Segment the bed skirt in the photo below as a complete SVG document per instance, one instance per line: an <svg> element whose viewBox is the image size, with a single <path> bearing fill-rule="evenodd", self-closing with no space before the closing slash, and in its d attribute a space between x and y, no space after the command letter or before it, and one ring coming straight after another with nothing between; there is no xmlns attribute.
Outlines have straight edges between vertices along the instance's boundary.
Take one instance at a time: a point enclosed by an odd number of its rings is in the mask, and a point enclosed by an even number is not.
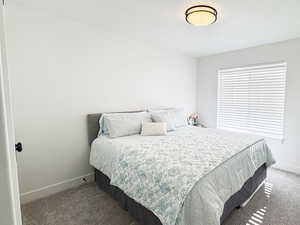
<svg viewBox="0 0 300 225"><path fill-rule="evenodd" d="M103 190L109 194L116 200L117 200L122 208L128 211L131 216L135 218L138 222L144 225L162 225L159 219L149 210L131 198L126 195L122 190L117 187L110 184L110 179L104 174L100 170L95 169L95 180L98 186ZM265 179L267 175L267 168L265 164L258 168L252 177L248 179L240 190L229 198L225 203L223 213L220 219L221 225L236 207L237 208L249 198L255 191L258 187Z"/></svg>

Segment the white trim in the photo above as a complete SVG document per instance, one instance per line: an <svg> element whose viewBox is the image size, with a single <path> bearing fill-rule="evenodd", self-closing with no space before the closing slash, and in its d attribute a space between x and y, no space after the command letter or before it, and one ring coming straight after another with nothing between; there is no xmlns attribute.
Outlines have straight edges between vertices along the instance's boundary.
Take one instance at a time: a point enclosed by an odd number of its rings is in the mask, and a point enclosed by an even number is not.
<svg viewBox="0 0 300 225"><path fill-rule="evenodd" d="M283 163L279 161L277 162L272 167L272 168L280 170L287 172L294 173L292 174L300 175L300 166L290 163Z"/></svg>
<svg viewBox="0 0 300 225"><path fill-rule="evenodd" d="M257 66L251 66L228 69L224 69L218 70L218 82L217 105L217 128L250 133L284 141L286 101L286 81L287 65L286 61L281 63L264 64ZM276 110L273 109L277 106Z"/></svg>
<svg viewBox="0 0 300 225"><path fill-rule="evenodd" d="M10 94L10 87L9 76L7 70L6 54L5 45L5 39L3 17L3 5L1 5L0 10L0 179L0 197L1 201L4 201L4 204L0 203L0 212L1 224L20 225L22 224L20 204L19 189L17 170L17 166L15 152L15 140L14 131L13 118Z"/></svg>
<svg viewBox="0 0 300 225"><path fill-rule="evenodd" d="M27 192L21 194L21 203L23 204L42 198L46 197L65 190L79 186L85 183L83 180L84 177L87 181L87 182L91 182L94 181L94 173L90 173L85 175L69 179L66 180L55 184L53 184L40 188Z"/></svg>
<svg viewBox="0 0 300 225"><path fill-rule="evenodd" d="M287 66L287 63L284 61L278 61L280 62L276 62L264 64L249 65L242 67L244 66L239 67L225 68L220 69L217 71L222 72L233 72L243 70L253 69L257 69L271 67L281 65Z"/></svg>

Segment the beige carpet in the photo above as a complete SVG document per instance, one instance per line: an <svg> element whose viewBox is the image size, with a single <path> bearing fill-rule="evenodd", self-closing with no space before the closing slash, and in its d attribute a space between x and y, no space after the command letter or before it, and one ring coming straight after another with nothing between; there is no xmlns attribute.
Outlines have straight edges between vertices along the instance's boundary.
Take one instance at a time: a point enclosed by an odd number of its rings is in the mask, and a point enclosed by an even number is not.
<svg viewBox="0 0 300 225"><path fill-rule="evenodd" d="M119 207L117 202L113 200L110 196L99 189L94 182L89 184L54 195L22 206L23 221L24 225L139 225L128 213ZM300 225L300 176L295 175L277 170L272 169L268 171L268 179L266 185L260 189L246 207L234 211L227 220L224 225Z"/></svg>

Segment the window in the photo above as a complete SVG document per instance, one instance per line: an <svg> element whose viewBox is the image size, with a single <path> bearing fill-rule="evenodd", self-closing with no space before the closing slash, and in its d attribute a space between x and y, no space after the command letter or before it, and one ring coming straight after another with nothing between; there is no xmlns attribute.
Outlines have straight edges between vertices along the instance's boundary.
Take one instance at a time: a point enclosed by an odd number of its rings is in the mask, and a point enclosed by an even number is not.
<svg viewBox="0 0 300 225"><path fill-rule="evenodd" d="M287 67L286 63L275 63L277 64L272 64L231 69L218 70L218 78L217 127L223 129L253 133L255 134L278 139L283 139L283 126L285 101L286 71Z"/></svg>

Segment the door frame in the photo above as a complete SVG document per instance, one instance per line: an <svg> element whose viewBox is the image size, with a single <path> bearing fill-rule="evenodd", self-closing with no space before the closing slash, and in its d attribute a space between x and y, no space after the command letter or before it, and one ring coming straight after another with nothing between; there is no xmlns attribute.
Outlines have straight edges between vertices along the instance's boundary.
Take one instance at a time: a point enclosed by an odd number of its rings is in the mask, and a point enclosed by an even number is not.
<svg viewBox="0 0 300 225"><path fill-rule="evenodd" d="M1 225L22 225L21 211L20 206L20 199L16 159L15 148L15 139L13 119L12 108L10 96L10 87L9 76L7 70L4 25L4 7L1 3L0 10L0 211Z"/></svg>

